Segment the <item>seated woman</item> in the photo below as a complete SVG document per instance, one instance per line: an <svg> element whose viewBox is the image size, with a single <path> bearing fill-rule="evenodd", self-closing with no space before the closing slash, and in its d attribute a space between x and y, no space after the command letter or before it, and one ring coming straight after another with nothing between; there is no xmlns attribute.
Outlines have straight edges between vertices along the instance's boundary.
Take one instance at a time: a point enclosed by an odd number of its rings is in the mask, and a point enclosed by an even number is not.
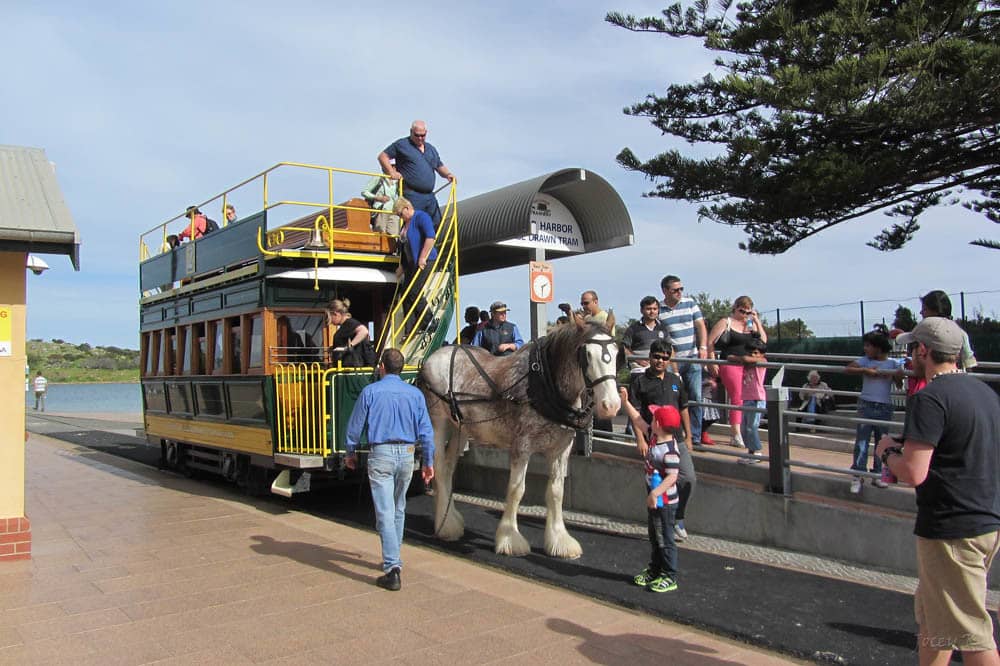
<svg viewBox="0 0 1000 666"><path fill-rule="evenodd" d="M812 369L807 376L807 380L799 394L801 405L801 411L811 414L824 414L831 410L831 404L834 400L832 392L829 386L821 380L820 373ZM817 419L813 416L802 417L802 423L815 424Z"/></svg>
<svg viewBox="0 0 1000 666"><path fill-rule="evenodd" d="M745 295L737 298L733 306L731 315L718 321L709 333L708 358L714 358L717 351L719 359L731 363L726 365L711 365L708 372L720 378L726 390L728 405L742 406L742 385L744 368L742 361L748 342L757 339L766 344L767 335L755 310L753 300ZM731 433L731 444L740 448L746 448L740 430L742 419L742 412L737 409L729 410L729 421Z"/></svg>
<svg viewBox="0 0 1000 666"><path fill-rule="evenodd" d="M332 362L339 362L346 367L365 367L374 366L375 360L374 350L369 339L369 332L366 326L352 317L349 311L350 301L346 299L333 299L329 304L327 315L330 324L338 327L334 335L331 356Z"/></svg>

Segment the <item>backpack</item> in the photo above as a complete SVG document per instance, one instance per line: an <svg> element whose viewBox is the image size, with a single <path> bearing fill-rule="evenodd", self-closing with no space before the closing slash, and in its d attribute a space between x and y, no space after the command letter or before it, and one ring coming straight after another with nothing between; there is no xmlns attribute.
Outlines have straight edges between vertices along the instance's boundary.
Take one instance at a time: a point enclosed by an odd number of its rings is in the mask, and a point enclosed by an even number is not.
<svg viewBox="0 0 1000 666"><path fill-rule="evenodd" d="M219 229L217 222L211 219L206 217L206 226L205 230L204 235L211 233Z"/></svg>

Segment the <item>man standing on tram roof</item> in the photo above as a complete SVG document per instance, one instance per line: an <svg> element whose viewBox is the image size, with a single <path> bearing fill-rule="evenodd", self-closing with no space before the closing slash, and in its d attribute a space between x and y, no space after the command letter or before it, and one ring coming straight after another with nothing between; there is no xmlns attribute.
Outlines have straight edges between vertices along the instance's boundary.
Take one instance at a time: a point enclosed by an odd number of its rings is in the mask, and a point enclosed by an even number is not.
<svg viewBox="0 0 1000 666"><path fill-rule="evenodd" d="M504 303L496 300L490 307L490 320L475 335L471 344L485 348L492 354L498 356L505 356L511 354L518 349L523 346L524 342L516 324L507 321L508 306Z"/></svg>
<svg viewBox="0 0 1000 666"><path fill-rule="evenodd" d="M403 196L415 205L417 209L427 212L436 227L441 219L441 211L434 192L435 186L435 172L450 181L454 181L454 174L443 164L438 152L434 146L426 141L427 131L426 122L416 119L411 126L409 136L396 140L377 156L381 169L394 180L403 179ZM390 161L395 159L395 165Z"/></svg>
<svg viewBox="0 0 1000 666"><path fill-rule="evenodd" d="M354 470L357 465L356 449L365 430L370 448L367 469L376 516L376 528L381 542L383 575L375 581L378 586L394 592L401 588L401 545L403 539L407 490L412 477L415 445L420 442L423 463L422 476L426 484L433 480L434 433L423 395L419 389L403 381L400 376L404 363L402 353L396 349L385 349L378 367L381 379L364 387L358 397L347 426L345 467Z"/></svg>

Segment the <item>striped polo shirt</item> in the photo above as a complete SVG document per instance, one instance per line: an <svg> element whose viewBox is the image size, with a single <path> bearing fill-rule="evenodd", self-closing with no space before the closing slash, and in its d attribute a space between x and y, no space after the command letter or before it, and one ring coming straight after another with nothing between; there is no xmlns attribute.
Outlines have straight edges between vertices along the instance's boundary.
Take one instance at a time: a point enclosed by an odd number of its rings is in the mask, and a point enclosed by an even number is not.
<svg viewBox="0 0 1000 666"><path fill-rule="evenodd" d="M676 444L676 440L672 439L666 442L660 443L654 442L648 451L646 462L646 477L647 485L652 490L651 481L652 472L655 468L663 479L671 472L679 472L680 458ZM679 498L676 482L667 489L663 496L663 505L677 505Z"/></svg>
<svg viewBox="0 0 1000 666"><path fill-rule="evenodd" d="M674 307L668 306L665 300L660 301L659 320L667 325L677 358L688 358L697 357L697 343L694 322L704 318L697 304L692 298L682 297Z"/></svg>

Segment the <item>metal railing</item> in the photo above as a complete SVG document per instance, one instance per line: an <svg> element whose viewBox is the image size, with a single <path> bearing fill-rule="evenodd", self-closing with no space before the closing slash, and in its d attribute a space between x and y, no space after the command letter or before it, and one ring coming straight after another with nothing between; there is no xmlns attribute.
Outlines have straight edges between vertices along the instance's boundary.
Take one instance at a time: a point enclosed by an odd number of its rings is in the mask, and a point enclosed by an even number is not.
<svg viewBox="0 0 1000 666"><path fill-rule="evenodd" d="M861 391L814 389L783 385L786 370L815 370L832 374L848 374L846 364L857 359L857 356L828 356L820 355L768 354L769 362L757 364L776 371L765 387L766 405L765 409L708 401L689 401L688 406L713 407L723 411L760 412L764 414L760 426L761 431L766 429L767 457L769 464L768 491L788 496L792 494L792 472L794 468L809 469L846 477L878 478L878 473L855 470L848 466L824 465L795 457L790 440L790 434L802 430L810 429L833 435L845 435L853 446L857 426L863 424L873 425L888 433L900 433L903 425L899 420L887 421L834 413L816 414L788 407L790 391L821 392L844 398L860 398ZM1000 383L1000 374L981 371L1000 369L1000 363L980 362L975 371L970 374L987 383ZM750 458L748 453L725 450L721 447L704 446L694 441L694 450L723 457ZM592 430L593 439L607 442L630 443L635 441L630 435L600 430ZM675 359L679 363L692 363L704 366L730 364L719 360L693 359ZM823 423L796 422L802 418L822 419ZM905 391L892 391L892 398L905 398ZM869 456L873 456L877 440L869 443ZM912 376L911 372L905 371L904 376Z"/></svg>

